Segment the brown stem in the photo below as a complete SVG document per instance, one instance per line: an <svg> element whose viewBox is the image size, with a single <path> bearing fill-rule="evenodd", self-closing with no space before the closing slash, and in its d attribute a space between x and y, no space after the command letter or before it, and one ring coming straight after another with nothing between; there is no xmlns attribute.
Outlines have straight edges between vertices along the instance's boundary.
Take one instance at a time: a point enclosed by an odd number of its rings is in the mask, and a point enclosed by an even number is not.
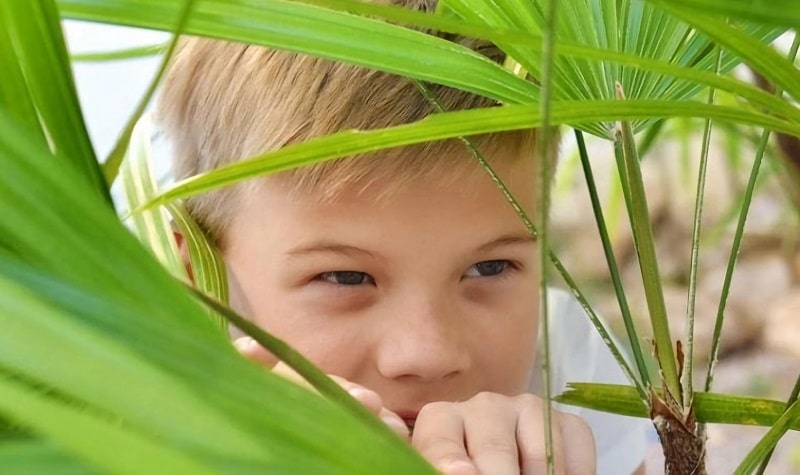
<svg viewBox="0 0 800 475"><path fill-rule="evenodd" d="M705 458L705 437L700 433L693 409L689 410L688 415L683 415L678 404L668 392L665 396L666 401L653 393L651 400L651 411L650 415L660 439L665 459L665 475L706 475Z"/></svg>
<svg viewBox="0 0 800 475"><path fill-rule="evenodd" d="M785 161L795 172L800 173L800 138L782 133L774 132L775 139L782 156ZM758 87L767 92L774 93L775 89L763 76L753 71L755 82Z"/></svg>

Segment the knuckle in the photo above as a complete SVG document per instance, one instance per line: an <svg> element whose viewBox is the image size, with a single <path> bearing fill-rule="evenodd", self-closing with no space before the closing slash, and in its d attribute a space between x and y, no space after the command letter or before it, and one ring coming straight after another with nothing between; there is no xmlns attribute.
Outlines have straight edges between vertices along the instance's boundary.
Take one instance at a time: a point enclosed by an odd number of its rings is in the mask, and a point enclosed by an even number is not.
<svg viewBox="0 0 800 475"><path fill-rule="evenodd" d="M412 446L420 452L430 463L438 468L450 467L452 469L466 463L471 466L472 462L467 457L463 445L449 437L437 434L430 434L420 438L416 431L412 436Z"/></svg>
<svg viewBox="0 0 800 475"><path fill-rule="evenodd" d="M463 457L449 457L438 460L440 461L433 464L441 475L480 475L478 468L470 461Z"/></svg>
<svg viewBox="0 0 800 475"><path fill-rule="evenodd" d="M562 431L562 437L569 438L573 440L587 443L594 444L594 436L592 430L586 421L582 418L576 415L564 413L559 414L560 419L559 424Z"/></svg>
<svg viewBox="0 0 800 475"><path fill-rule="evenodd" d="M516 458L519 452L519 451L516 441L507 437L489 437L482 440L475 449L476 452L480 452L496 454Z"/></svg>
<svg viewBox="0 0 800 475"><path fill-rule="evenodd" d="M525 407L534 408L538 408L542 406L543 402L541 398L530 393L526 393L520 395L515 398L517 402Z"/></svg>
<svg viewBox="0 0 800 475"><path fill-rule="evenodd" d="M420 410L418 414L418 419L422 419L434 415L446 414L454 412L454 407L455 403L448 402L444 401L436 401L425 404Z"/></svg>
<svg viewBox="0 0 800 475"><path fill-rule="evenodd" d="M461 447L453 439L443 435L435 434L430 434L423 438L419 437L414 437L414 446L420 450L432 454L437 454L433 457L437 460L448 460L458 458Z"/></svg>
<svg viewBox="0 0 800 475"><path fill-rule="evenodd" d="M476 405L485 406L489 406L496 405L502 402L506 398L499 394L486 391L482 391L477 394L471 398L469 402Z"/></svg>
<svg viewBox="0 0 800 475"><path fill-rule="evenodd" d="M558 415L562 420L564 424L577 427L581 426L581 427L586 425L585 421L580 417L576 415L568 413L560 412L559 411Z"/></svg>

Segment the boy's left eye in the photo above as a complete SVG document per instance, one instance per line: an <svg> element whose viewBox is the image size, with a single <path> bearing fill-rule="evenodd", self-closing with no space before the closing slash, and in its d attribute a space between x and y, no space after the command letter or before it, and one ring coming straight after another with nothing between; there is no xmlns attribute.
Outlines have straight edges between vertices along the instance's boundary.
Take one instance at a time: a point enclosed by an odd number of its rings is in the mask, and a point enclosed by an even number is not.
<svg viewBox="0 0 800 475"><path fill-rule="evenodd" d="M470 267L464 275L468 277L485 277L498 275L504 272L512 265L510 261L506 260L488 260L479 262Z"/></svg>

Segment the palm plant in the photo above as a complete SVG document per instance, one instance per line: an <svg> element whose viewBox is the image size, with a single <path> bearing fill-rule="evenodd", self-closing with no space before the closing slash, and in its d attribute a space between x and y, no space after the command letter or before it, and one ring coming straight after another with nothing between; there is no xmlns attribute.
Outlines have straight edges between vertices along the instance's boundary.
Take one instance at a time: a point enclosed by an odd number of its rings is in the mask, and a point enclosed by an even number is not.
<svg viewBox="0 0 800 475"><path fill-rule="evenodd" d="M707 138L715 120L729 121L758 130L763 136L745 195L723 289L728 289L768 134L800 135L800 77L794 64L797 40L787 60L767 45L782 32L800 27L800 6L789 0L774 0L770 5L742 0L503 0L445 0L434 15L353 0L253 1L60 0L0 1L0 60L5 73L0 88L0 360L0 465L8 473L151 473L283 472L292 473L433 473L429 465L297 353L224 307L225 285L215 255L180 207L179 199L264 174L348 155L433 140L477 134L532 127L571 126L580 145L586 132L608 140L614 149L646 292L659 372L652 375L620 281L596 192L591 197L633 355L633 367L624 360L567 270L547 247L546 190L538 223L519 213L542 243L543 287L553 266L576 294L632 381L630 387L575 384L561 401L653 420L663 445L668 473L704 473L704 422L770 425L767 435L741 463L740 473L754 472L787 430L800 428L796 389L786 403L710 393L728 291L720 301L713 349L703 391L692 388L693 292L689 297L689 323L683 337L671 332L665 311L635 136L672 117L705 118ZM153 93L150 89L110 156L99 162L86 135L59 22L64 17L223 38L308 53L411 77L472 91L504 103L501 108L439 113L416 123L381 130L337 133L199 175L160 192L149 175L143 143L133 125ZM260 370L239 357L231 347L220 319L232 322L294 367L328 398L319 397ZM505 69L463 47L397 23L483 38L497 43L510 57ZM185 287L161 205L189 235L200 291ZM108 192L122 165L135 230L154 252L146 251L119 221ZM727 74L743 62L774 84L779 93L771 94ZM692 277L698 261L705 160L701 160L692 260ZM589 189L594 190L590 156L580 154ZM735 105L715 104L718 89L738 99Z"/></svg>

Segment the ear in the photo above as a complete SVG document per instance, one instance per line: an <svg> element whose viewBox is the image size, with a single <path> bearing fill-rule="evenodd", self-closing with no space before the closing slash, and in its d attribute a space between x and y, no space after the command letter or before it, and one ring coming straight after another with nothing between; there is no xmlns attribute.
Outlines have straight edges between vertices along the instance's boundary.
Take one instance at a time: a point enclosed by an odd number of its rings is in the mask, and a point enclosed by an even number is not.
<svg viewBox="0 0 800 475"><path fill-rule="evenodd" d="M189 251L184 236L178 230L173 230L173 235L177 245L180 257L185 269L190 282L194 285L193 271L192 272L191 261L189 255Z"/></svg>

